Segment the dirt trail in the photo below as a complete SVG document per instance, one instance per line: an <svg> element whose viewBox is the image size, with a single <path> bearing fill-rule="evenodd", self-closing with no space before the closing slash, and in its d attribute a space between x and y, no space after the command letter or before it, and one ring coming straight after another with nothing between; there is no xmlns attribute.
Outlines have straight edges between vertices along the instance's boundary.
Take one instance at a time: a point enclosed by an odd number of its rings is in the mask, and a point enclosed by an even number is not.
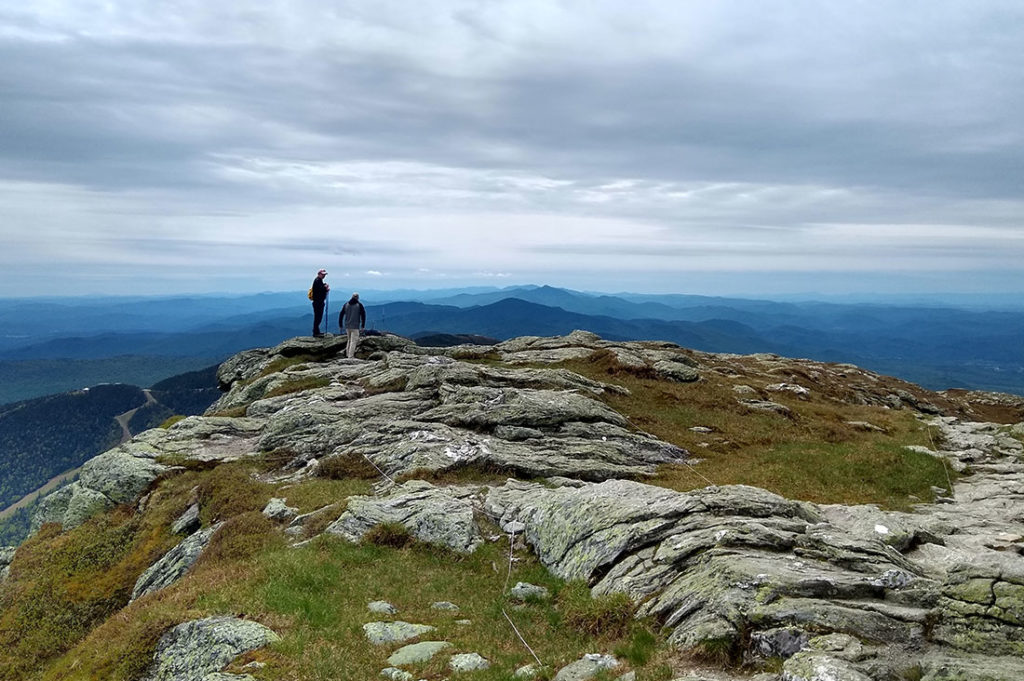
<svg viewBox="0 0 1024 681"><path fill-rule="evenodd" d="M156 402L149 389L142 389L147 401L139 407L128 411L114 418L122 429L122 437L120 443L123 443L131 439L132 435L128 426L131 419L142 406L147 406Z"/></svg>

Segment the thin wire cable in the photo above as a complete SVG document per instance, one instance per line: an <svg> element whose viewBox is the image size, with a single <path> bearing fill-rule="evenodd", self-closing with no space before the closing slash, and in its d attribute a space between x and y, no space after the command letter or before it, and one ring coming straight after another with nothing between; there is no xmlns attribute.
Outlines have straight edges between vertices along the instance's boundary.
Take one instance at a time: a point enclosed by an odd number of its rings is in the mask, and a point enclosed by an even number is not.
<svg viewBox="0 0 1024 681"><path fill-rule="evenodd" d="M513 550L515 538L515 532L513 531L509 533L509 555L508 568L505 582L502 589L503 593L507 588L510 580L513 563Z"/></svg>
<svg viewBox="0 0 1024 681"><path fill-rule="evenodd" d="M942 461L950 495L951 498L955 498L955 493L945 456L939 456L940 460ZM926 432L928 435L932 451L939 453L933 437L930 424L926 424Z"/></svg>
<svg viewBox="0 0 1024 681"><path fill-rule="evenodd" d="M385 478L393 485L397 486L397 482L389 476L374 463L366 453L362 453L363 458L364 458Z"/></svg>
<svg viewBox="0 0 1024 681"><path fill-rule="evenodd" d="M686 466L696 475L712 486L718 486L717 484L701 473L697 471L693 464L686 460L685 459L682 463ZM642 433L647 433L641 429L629 419L623 415L625 421L636 430Z"/></svg>
<svg viewBox="0 0 1024 681"><path fill-rule="evenodd" d="M518 629L503 607L502 613L513 629L520 640L537 662L538 666L542 667L544 666L537 655L521 635Z"/></svg>

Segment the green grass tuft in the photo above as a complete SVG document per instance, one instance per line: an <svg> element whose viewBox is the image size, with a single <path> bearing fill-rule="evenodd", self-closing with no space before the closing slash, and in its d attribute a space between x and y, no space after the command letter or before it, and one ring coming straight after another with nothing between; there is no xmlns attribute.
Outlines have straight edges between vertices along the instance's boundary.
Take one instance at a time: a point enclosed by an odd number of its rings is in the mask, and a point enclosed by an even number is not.
<svg viewBox="0 0 1024 681"><path fill-rule="evenodd" d="M177 415L177 414L168 418L159 425L159 427L165 429L169 428L180 421L187 417L183 415Z"/></svg>
<svg viewBox="0 0 1024 681"><path fill-rule="evenodd" d="M363 537L363 542L382 547L399 548L405 548L413 545L416 541L405 526L399 523L382 523L370 529Z"/></svg>

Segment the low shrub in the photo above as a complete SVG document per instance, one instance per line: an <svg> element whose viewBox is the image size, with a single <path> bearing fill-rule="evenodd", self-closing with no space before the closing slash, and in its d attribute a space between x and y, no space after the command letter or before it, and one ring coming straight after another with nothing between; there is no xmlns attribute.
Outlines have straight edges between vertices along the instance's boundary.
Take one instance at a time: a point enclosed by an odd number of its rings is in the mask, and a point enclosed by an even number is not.
<svg viewBox="0 0 1024 681"><path fill-rule="evenodd" d="M212 537L201 558L203 563L219 563L230 561L246 560L285 543L275 523L258 511L249 511L228 519L222 527Z"/></svg>
<svg viewBox="0 0 1024 681"><path fill-rule="evenodd" d="M375 479L381 477L381 473L362 455L354 452L348 452L327 457L319 460L318 476L324 478L332 480L358 479L365 480Z"/></svg>
<svg viewBox="0 0 1024 681"><path fill-rule="evenodd" d="M377 546L395 548L404 548L413 545L416 541L405 526L399 523L381 523L370 529L363 537L363 543L372 544Z"/></svg>
<svg viewBox="0 0 1024 681"><path fill-rule="evenodd" d="M290 380L280 384L265 393L262 397L269 398L324 387L330 385L330 379L323 377L310 376L308 377Z"/></svg>
<svg viewBox="0 0 1024 681"><path fill-rule="evenodd" d="M558 593L558 601L564 623L583 633L596 637L621 638L628 633L634 621L635 606L626 594L618 593L592 597L589 589L584 582L576 581L569 584Z"/></svg>
<svg viewBox="0 0 1024 681"><path fill-rule="evenodd" d="M253 479L246 467L241 464L222 464L207 472L199 484L198 496L200 505L200 516L204 526L252 511L262 511L272 494L270 486L258 482Z"/></svg>

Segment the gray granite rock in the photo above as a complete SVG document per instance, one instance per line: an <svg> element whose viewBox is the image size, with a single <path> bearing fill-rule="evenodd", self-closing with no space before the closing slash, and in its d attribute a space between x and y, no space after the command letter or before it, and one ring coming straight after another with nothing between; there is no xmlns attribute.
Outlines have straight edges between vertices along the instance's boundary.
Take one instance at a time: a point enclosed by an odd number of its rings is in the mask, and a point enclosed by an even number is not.
<svg viewBox="0 0 1024 681"><path fill-rule="evenodd" d="M415 677L409 672L393 667L388 667L381 670L380 675L387 679L390 681L412 681Z"/></svg>
<svg viewBox="0 0 1024 681"><path fill-rule="evenodd" d="M441 651L452 646L452 644L446 641L426 641L408 645L400 648L388 657L388 663L393 666L399 667L400 666L420 663L428 661Z"/></svg>
<svg viewBox="0 0 1024 681"><path fill-rule="evenodd" d="M364 634L369 642L375 645L382 645L409 640L430 632L434 631L435 627L428 625L410 623L402 621L392 622L372 622L363 625Z"/></svg>
<svg viewBox="0 0 1024 681"><path fill-rule="evenodd" d="M349 498L346 510L338 520L327 528L327 533L339 535L351 541L358 541L375 526L386 523L396 523L405 526L413 537L421 541L446 547L461 553L471 553L484 541L474 520L472 504L468 499L449 489L435 487L424 481L411 481L399 487L388 497L380 498L357 496Z"/></svg>
<svg viewBox="0 0 1024 681"><path fill-rule="evenodd" d="M594 653L585 655L580 659L560 669L554 677L554 681L586 681L595 677L600 672L613 669L619 666L618 661L612 656Z"/></svg>
<svg viewBox="0 0 1024 681"><path fill-rule="evenodd" d="M214 534L224 523L218 523L209 528L196 532L185 539L169 551L145 571L137 580L132 592L131 601L169 586L181 578L196 562Z"/></svg>
<svg viewBox="0 0 1024 681"><path fill-rule="evenodd" d="M0 582L4 581L9 574L9 567L14 558L17 548L14 546L0 546Z"/></svg>
<svg viewBox="0 0 1024 681"><path fill-rule="evenodd" d="M298 516L298 509L287 505L285 499L279 498L271 498L262 512L263 515L273 520L284 522L289 522Z"/></svg>
<svg viewBox="0 0 1024 681"><path fill-rule="evenodd" d="M785 661L781 677L782 681L873 681L870 677L860 671L850 662L820 651L804 651L796 654Z"/></svg>
<svg viewBox="0 0 1024 681"><path fill-rule="evenodd" d="M172 525L172 533L177 534L191 534L201 527L198 502L190 506Z"/></svg>
<svg viewBox="0 0 1024 681"><path fill-rule="evenodd" d="M490 662L477 653L473 653L457 654L452 656L449 661L449 666L453 672L459 673L490 669Z"/></svg>
<svg viewBox="0 0 1024 681"><path fill-rule="evenodd" d="M144 677L144 681L203 681L207 676L218 672L236 657L246 652L267 646L280 639L273 631L257 622L222 616L187 622L175 627L163 635L158 643L153 662Z"/></svg>
<svg viewBox="0 0 1024 681"><path fill-rule="evenodd" d="M394 605L386 601L381 601L379 600L368 603L367 608L370 612L381 614L392 615L397 613L397 610Z"/></svg>
<svg viewBox="0 0 1024 681"><path fill-rule="evenodd" d="M510 597L514 600L520 601L535 600L545 600L550 599L551 595L548 589L544 587L523 582L517 582L510 590Z"/></svg>

